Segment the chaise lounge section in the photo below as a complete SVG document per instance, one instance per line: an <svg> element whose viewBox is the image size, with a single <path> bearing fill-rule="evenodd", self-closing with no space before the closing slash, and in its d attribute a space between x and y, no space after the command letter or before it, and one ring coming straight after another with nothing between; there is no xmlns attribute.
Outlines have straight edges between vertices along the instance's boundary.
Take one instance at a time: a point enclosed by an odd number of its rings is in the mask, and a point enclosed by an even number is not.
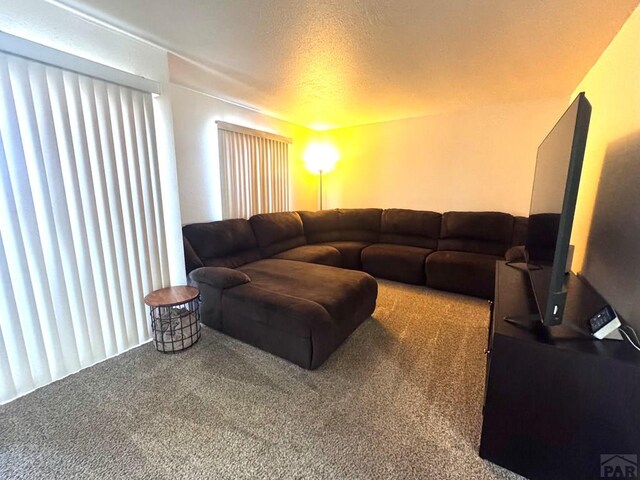
<svg viewBox="0 0 640 480"><path fill-rule="evenodd" d="M250 344L310 369L319 367L343 341L374 311L377 295L376 277L492 299L496 261L505 259L523 243L526 233L527 219L498 212L448 212L444 214L426 211L369 208L365 209L337 209L314 212L286 212L255 215L248 220L237 219L183 226L187 273L201 291L201 316L203 323Z"/></svg>
<svg viewBox="0 0 640 480"><path fill-rule="evenodd" d="M201 290L201 320L207 325L231 336L288 360L304 368L313 369L321 365L342 342L374 311L377 297L377 281L366 273L338 268L324 264L327 259L339 263L340 253L331 247L302 245L299 238L300 217L294 212L270 215L268 219L252 217L252 222L240 219L189 225L183 228L186 262L191 267L190 278ZM296 252L288 258L283 258L282 252ZM252 225L260 235L260 241L255 237ZM262 255L275 255L264 259Z"/></svg>

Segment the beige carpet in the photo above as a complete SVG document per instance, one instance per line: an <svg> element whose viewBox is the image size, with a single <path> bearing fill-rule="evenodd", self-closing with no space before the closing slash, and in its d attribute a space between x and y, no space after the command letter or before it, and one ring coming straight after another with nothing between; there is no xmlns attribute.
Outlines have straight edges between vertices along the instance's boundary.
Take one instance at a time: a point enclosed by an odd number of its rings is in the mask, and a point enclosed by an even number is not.
<svg viewBox="0 0 640 480"><path fill-rule="evenodd" d="M381 280L377 310L318 371L307 371L204 327L201 342L185 352L170 356L156 352L150 343L0 407L0 478L110 478L189 478L448 479L489 479L518 477L477 457L480 432L489 305L485 301Z"/></svg>

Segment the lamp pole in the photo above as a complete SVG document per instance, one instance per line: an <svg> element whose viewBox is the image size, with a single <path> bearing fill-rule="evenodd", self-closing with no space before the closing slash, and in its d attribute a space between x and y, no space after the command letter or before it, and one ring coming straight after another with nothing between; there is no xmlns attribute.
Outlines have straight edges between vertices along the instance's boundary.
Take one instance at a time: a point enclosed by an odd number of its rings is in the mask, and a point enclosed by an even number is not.
<svg viewBox="0 0 640 480"><path fill-rule="evenodd" d="M319 171L320 189L320 210L323 210L323 192L322 183L323 171L321 168Z"/></svg>

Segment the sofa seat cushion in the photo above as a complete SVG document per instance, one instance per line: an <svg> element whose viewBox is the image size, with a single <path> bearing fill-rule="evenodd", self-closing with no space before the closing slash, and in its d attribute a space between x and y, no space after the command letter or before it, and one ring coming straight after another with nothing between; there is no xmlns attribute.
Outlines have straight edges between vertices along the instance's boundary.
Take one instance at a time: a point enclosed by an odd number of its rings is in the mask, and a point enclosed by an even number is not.
<svg viewBox="0 0 640 480"><path fill-rule="evenodd" d="M332 242L328 242L321 244L335 248L340 252L342 261L341 266L343 268L358 270L362 270L361 257L361 253L363 249L371 244L370 242L350 241L336 241Z"/></svg>
<svg viewBox="0 0 640 480"><path fill-rule="evenodd" d="M496 261L505 259L498 256L466 252L444 251L437 251L427 257L426 266L426 283L428 287L445 290L488 299L492 299L494 295L495 267Z"/></svg>
<svg viewBox="0 0 640 480"><path fill-rule="evenodd" d="M364 271L374 276L407 283L424 285L425 281L425 259L434 250L425 248L411 246L379 243L368 246L362 252L362 266Z"/></svg>
<svg viewBox="0 0 640 480"><path fill-rule="evenodd" d="M332 322L345 322L357 312L359 308L358 304L362 301L362 292L377 292L377 283L371 276L364 273L327 266L281 259L266 259L243 266L238 269L247 275L251 280L249 285L277 294L313 302L319 304L329 313Z"/></svg>
<svg viewBox="0 0 640 480"><path fill-rule="evenodd" d="M341 254L337 249L330 246L320 245L306 245L287 250L286 250L273 256L272 258L305 262L332 266L337 267L341 267Z"/></svg>

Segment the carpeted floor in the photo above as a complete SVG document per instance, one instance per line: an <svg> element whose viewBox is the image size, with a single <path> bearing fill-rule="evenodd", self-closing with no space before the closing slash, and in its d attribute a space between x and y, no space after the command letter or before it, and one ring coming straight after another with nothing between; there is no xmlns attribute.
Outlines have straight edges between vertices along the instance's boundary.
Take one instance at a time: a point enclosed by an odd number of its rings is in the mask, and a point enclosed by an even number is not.
<svg viewBox="0 0 640 480"><path fill-rule="evenodd" d="M305 371L296 366L204 327L202 339L193 348L176 355L160 354L149 343L0 407L0 479L72 478L146 478L150 479L201 478L436 479L497 479L518 477L477 457L481 423L488 314L486 301L389 282L381 281L377 310L318 371Z"/></svg>

